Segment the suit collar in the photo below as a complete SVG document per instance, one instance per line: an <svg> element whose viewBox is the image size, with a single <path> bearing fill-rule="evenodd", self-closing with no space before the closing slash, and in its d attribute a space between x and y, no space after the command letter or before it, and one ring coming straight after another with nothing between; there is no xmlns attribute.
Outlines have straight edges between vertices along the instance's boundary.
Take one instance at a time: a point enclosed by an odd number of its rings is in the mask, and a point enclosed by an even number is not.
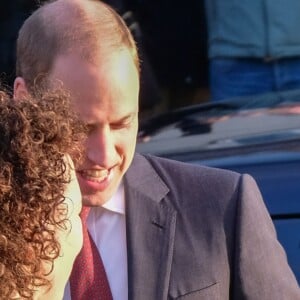
<svg viewBox="0 0 300 300"><path fill-rule="evenodd" d="M125 176L126 187L138 193L142 196L148 198L155 202L159 202L166 196L169 191L169 189L154 169L146 158L142 155L136 154L130 167Z"/></svg>
<svg viewBox="0 0 300 300"><path fill-rule="evenodd" d="M125 176L126 221L128 257L128 279L129 299L159 299L166 298L166 294L168 290L172 259L176 219L176 213L174 209L167 201L161 201L167 197L169 189L145 157L136 155L131 166Z"/></svg>

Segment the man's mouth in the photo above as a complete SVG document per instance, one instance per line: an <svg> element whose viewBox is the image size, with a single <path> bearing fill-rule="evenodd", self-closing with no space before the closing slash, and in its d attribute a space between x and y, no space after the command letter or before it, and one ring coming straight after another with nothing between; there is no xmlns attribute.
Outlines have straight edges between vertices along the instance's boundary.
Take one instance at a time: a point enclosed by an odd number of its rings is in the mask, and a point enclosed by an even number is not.
<svg viewBox="0 0 300 300"><path fill-rule="evenodd" d="M103 181L109 177L110 171L106 169L102 169L104 170L83 170L79 171L79 174L85 179L93 182L97 182L99 183Z"/></svg>

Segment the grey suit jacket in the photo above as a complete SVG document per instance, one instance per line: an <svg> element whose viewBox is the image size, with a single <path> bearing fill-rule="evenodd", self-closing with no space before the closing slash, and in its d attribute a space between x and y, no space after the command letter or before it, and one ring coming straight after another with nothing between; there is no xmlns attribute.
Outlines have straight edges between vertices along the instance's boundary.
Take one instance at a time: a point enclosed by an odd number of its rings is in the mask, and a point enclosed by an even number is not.
<svg viewBox="0 0 300 300"><path fill-rule="evenodd" d="M191 299L240 299L267 300L300 299L300 291L296 280L288 265L285 252L277 240L273 224L265 207L255 182L250 176L218 169L189 165L156 157L136 155L125 177L127 221L129 300Z"/></svg>

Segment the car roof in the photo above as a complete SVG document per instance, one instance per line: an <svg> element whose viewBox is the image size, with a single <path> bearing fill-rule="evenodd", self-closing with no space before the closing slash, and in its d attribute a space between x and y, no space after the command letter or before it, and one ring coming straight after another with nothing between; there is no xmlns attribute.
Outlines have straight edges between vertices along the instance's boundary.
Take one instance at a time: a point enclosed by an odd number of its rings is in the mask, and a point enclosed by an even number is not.
<svg viewBox="0 0 300 300"><path fill-rule="evenodd" d="M239 98L213 103L209 103L187 107L163 114L147 120L141 124L138 138L137 151L143 153L149 153L181 160L200 159L226 156L243 152L271 151L291 151L300 149L300 90L279 93L274 93L238 99Z"/></svg>

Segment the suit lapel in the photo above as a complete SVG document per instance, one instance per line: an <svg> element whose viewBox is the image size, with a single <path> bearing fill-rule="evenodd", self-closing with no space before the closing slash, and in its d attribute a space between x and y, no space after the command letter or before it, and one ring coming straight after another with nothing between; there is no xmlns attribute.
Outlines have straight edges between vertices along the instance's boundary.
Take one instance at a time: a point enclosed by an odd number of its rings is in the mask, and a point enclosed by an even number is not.
<svg viewBox="0 0 300 300"><path fill-rule="evenodd" d="M125 177L126 209L128 260L128 277L129 299L166 299L167 297L173 252L176 218L176 213L174 209L164 201L162 201L169 191L168 187L164 184L147 160L137 154L132 164Z"/></svg>

